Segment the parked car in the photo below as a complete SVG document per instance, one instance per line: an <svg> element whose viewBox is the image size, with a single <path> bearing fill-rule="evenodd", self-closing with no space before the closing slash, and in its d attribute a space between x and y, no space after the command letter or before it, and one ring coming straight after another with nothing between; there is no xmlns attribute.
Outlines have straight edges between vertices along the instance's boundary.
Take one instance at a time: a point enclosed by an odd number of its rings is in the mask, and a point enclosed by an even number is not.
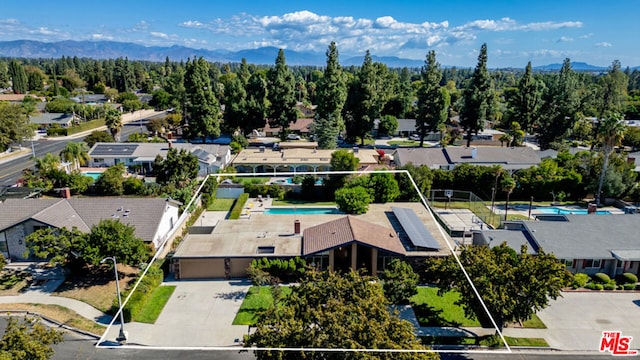
<svg viewBox="0 0 640 360"><path fill-rule="evenodd" d="M411 140L418 141L420 140L420 135L418 134L412 134L410 137Z"/></svg>
<svg viewBox="0 0 640 360"><path fill-rule="evenodd" d="M294 134L288 134L287 137L288 140L301 140L301 139L300 135Z"/></svg>

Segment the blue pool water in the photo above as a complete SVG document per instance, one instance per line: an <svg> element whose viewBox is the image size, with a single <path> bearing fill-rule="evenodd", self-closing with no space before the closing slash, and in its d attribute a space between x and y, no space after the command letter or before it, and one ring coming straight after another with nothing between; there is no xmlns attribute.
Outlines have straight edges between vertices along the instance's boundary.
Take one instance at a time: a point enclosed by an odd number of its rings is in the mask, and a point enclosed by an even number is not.
<svg viewBox="0 0 640 360"><path fill-rule="evenodd" d="M275 180L273 183L278 184L294 185L293 178L289 177L289 178ZM323 181L322 179L317 179L315 183L317 185L322 185Z"/></svg>
<svg viewBox="0 0 640 360"><path fill-rule="evenodd" d="M536 208L535 211L545 214L561 214L565 215L568 214L570 215L575 214L584 215L588 214L588 209L565 209L554 207L542 207L540 208ZM602 210L598 210L594 213L599 215L606 214L611 214L611 211Z"/></svg>
<svg viewBox="0 0 640 360"><path fill-rule="evenodd" d="M294 215L292 214L301 215L307 215L330 214L343 214L336 208L295 208L279 207L277 208L271 208L264 211L264 214L271 215Z"/></svg>
<svg viewBox="0 0 640 360"><path fill-rule="evenodd" d="M94 181L98 179L98 177L103 173L101 172L83 172L82 174L85 176L91 177Z"/></svg>

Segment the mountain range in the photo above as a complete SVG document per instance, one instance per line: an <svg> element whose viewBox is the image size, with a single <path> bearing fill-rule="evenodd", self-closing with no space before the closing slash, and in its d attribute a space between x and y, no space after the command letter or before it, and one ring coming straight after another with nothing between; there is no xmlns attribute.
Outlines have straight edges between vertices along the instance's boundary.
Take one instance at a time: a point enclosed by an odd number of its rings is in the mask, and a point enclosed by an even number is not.
<svg viewBox="0 0 640 360"><path fill-rule="evenodd" d="M184 60L195 57L202 57L212 62L226 63L231 62L240 62L243 57L248 63L270 65L274 63L279 49L275 47L266 47L236 51L220 50L195 49L182 46L159 47L155 46L148 47L133 43L106 41L73 41L43 42L27 40L16 40L14 41L0 41L0 57L31 58L58 58L64 56L73 56L100 59L126 57L133 60L141 60L161 62L168 57L172 60ZM326 56L322 52L296 51L284 49L288 65L299 65L322 66L326 65ZM420 67L424 64L423 60L406 59L393 56L380 57L371 55L373 60L394 68L401 67ZM572 69L579 71L605 71L606 67L595 66L582 62L572 62ZM344 58L340 61L342 66L361 65L363 61L363 56L352 56ZM558 63L534 67L537 71L558 71L563 64Z"/></svg>

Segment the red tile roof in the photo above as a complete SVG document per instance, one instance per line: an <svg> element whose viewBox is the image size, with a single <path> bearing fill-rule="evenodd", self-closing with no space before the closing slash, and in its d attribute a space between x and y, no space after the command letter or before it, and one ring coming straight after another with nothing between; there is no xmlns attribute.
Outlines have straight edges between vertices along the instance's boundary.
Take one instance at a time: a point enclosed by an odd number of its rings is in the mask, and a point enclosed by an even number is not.
<svg viewBox="0 0 640 360"><path fill-rule="evenodd" d="M401 255L405 255L405 249L393 230L385 227L367 222L351 216L347 216L342 218L311 227L305 229L303 233L302 250L304 256L328 250L355 242Z"/></svg>

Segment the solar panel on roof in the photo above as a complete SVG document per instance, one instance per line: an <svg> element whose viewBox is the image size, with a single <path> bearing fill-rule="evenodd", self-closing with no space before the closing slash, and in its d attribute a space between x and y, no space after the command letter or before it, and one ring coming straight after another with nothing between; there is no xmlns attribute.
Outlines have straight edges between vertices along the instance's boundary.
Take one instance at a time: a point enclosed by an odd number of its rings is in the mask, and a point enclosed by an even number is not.
<svg viewBox="0 0 640 360"><path fill-rule="evenodd" d="M108 155L112 156L125 155L132 155L137 148L138 144L98 144L91 153L92 156Z"/></svg>
<svg viewBox="0 0 640 360"><path fill-rule="evenodd" d="M441 248L437 241L425 227L421 220L417 216L413 210L408 208L392 207L392 210L397 219L409 238L411 242L414 246L419 247L437 250Z"/></svg>

